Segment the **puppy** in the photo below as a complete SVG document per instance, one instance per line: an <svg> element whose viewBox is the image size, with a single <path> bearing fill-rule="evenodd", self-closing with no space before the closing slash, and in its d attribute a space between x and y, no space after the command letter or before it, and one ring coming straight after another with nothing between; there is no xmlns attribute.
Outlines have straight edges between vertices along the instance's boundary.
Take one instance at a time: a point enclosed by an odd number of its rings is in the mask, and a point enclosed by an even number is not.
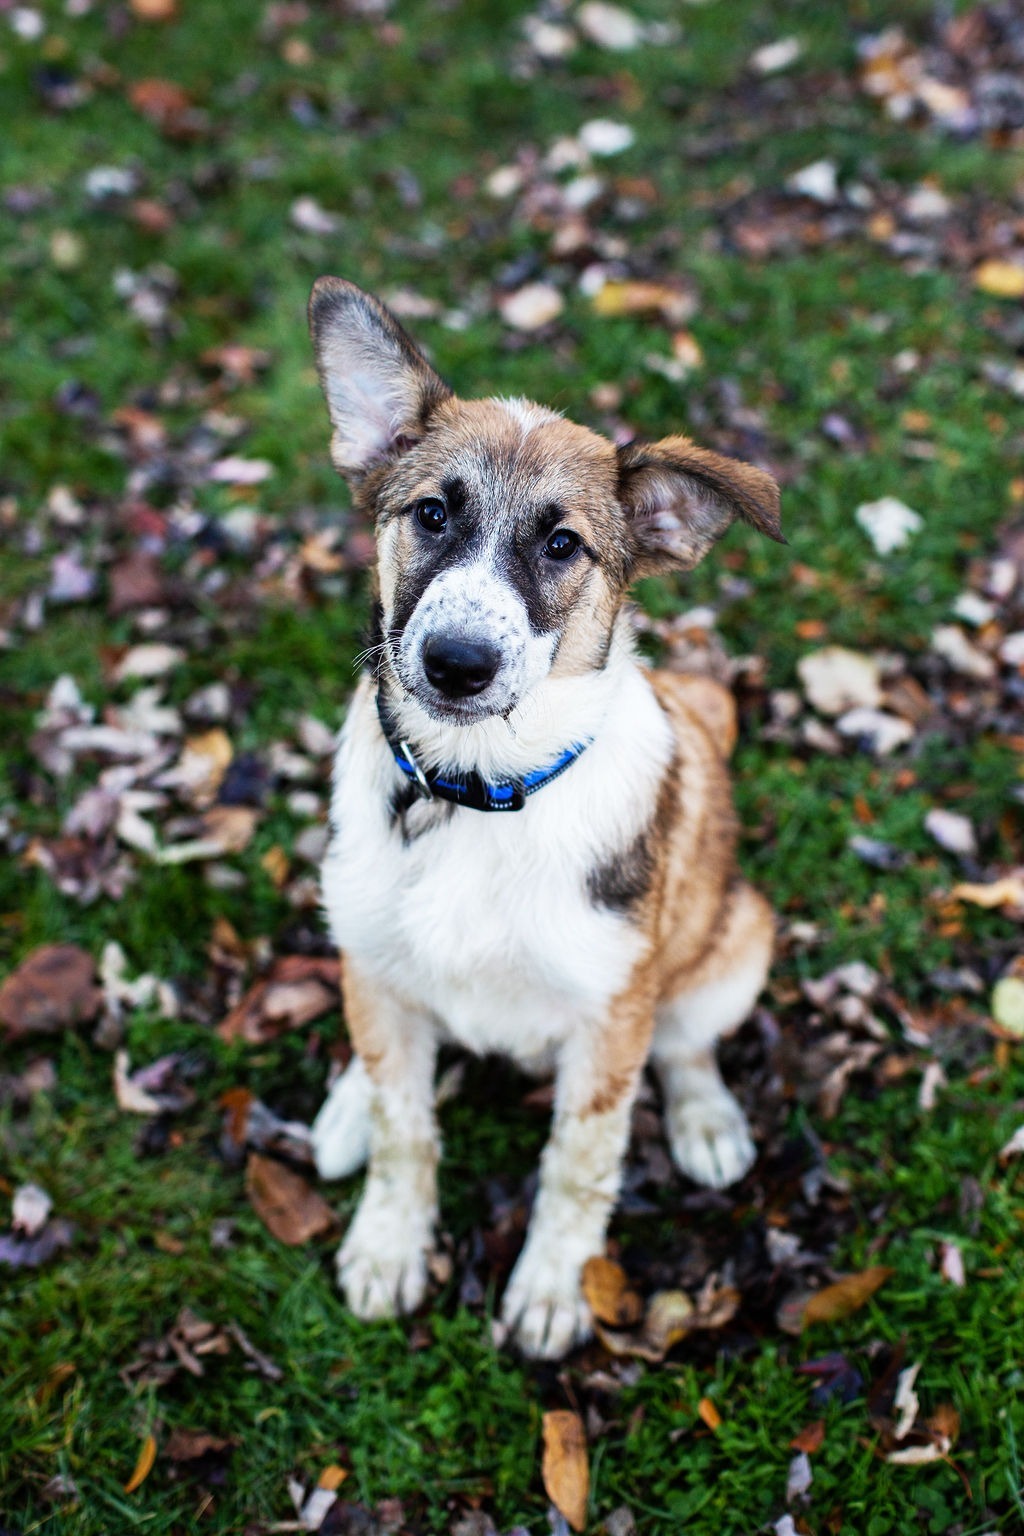
<svg viewBox="0 0 1024 1536"><path fill-rule="evenodd" d="M661 1082L668 1139L677 1166L695 1181L721 1188L742 1177L756 1156L743 1113L717 1072L715 1042L745 1019L766 979L774 940L771 908L737 873L734 818L725 763L734 732L731 697L713 683L650 670L635 655L624 600L638 576L692 568L738 516L781 543L778 488L767 473L700 448L681 435L623 448L525 399L457 399L381 302L344 280L321 277L309 301L312 336L333 430L332 459L377 532L377 636L339 741L322 899L342 957L344 1011L355 1054L318 1115L312 1135L320 1174L338 1178L369 1162L363 1195L338 1256L338 1278L353 1312L368 1319L412 1310L423 1300L437 1209L438 1134L432 1081L440 1042L507 1055L530 1073L555 1075L554 1115L526 1243L505 1292L502 1315L526 1355L557 1358L588 1335L591 1321L580 1287L585 1260L600 1253L620 1183L634 1097L648 1059Z"/></svg>

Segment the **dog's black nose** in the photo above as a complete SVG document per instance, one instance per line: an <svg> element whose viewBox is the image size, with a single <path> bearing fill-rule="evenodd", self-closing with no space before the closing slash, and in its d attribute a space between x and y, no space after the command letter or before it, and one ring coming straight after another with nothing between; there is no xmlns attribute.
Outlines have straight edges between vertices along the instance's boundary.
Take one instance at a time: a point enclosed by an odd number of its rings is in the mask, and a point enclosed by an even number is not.
<svg viewBox="0 0 1024 1536"><path fill-rule="evenodd" d="M423 663L426 675L431 684L447 697L452 699L471 696L481 693L493 679L498 670L501 658L498 649L486 643L436 635L429 638L424 646Z"/></svg>

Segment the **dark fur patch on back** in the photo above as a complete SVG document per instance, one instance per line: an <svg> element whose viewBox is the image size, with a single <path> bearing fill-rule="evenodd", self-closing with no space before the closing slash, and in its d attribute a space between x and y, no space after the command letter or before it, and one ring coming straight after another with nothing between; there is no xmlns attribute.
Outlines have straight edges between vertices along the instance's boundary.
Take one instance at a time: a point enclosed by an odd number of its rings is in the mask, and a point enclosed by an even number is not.
<svg viewBox="0 0 1024 1536"><path fill-rule="evenodd" d="M593 903L613 911L626 913L639 904L648 893L655 868L652 835L653 828L649 827L641 832L629 847L620 854L591 870L587 878L587 889Z"/></svg>

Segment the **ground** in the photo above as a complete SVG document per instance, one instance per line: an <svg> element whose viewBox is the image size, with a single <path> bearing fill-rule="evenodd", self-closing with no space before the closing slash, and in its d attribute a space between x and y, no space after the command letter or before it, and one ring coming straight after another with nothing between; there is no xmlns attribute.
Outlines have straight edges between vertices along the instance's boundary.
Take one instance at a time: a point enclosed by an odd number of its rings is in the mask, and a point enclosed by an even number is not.
<svg viewBox="0 0 1024 1536"><path fill-rule="evenodd" d="M107 967L102 1016L88 977L54 1034L7 1022L0 1079L0 1192L41 1185L54 1204L41 1238L0 1237L0 1516L10 1532L264 1532L297 1518L288 1483L325 1484L325 1531L549 1529L540 1444L545 1412L577 1410L587 1431L590 1526L663 1535L976 1533L1022 1529L1023 1186L1010 1141L1024 1097L1010 998L1024 901L1019 791L1021 576L1022 213L1021 10L1011 2L937 21L923 4L900 7L903 36L864 48L892 16L886 5L644 0L632 11L451 0L322 4L46 3L0 10L0 83L6 107L0 193L0 631L0 978L47 944L74 944ZM519 1245L547 1104L500 1065L471 1065L444 1111L443 1248L431 1301L411 1323L358 1325L334 1289L330 1259L360 1180L313 1190L298 1142L263 1113L309 1122L339 1050L334 977L312 883L330 758L365 625L368 542L332 473L303 314L311 279L328 270L390 296L457 390L530 395L618 437L683 430L779 474L788 549L736 530L692 579L645 585L642 645L671 664L711 668L737 688L743 726L736 761L745 868L781 913L780 953L770 992L725 1059L763 1148L757 1170L722 1198L667 1172L653 1099L642 1107L610 1251L640 1295L685 1291L703 1320L658 1359L642 1359L620 1329L559 1368L527 1366L491 1337L495 1300ZM800 663L829 645L867 656L867 716L841 730ZM313 1237L285 1243L260 1218L286 1163L301 1174ZM890 496L920 515L904 542L886 552L855 511ZM870 1271L867 1282L817 1322L806 1295ZM113 1081L118 1036L144 1078ZM171 986L117 990L119 955L129 981L146 972ZM88 707L121 738L89 735ZM267 984L294 989L269 1011Z"/></svg>

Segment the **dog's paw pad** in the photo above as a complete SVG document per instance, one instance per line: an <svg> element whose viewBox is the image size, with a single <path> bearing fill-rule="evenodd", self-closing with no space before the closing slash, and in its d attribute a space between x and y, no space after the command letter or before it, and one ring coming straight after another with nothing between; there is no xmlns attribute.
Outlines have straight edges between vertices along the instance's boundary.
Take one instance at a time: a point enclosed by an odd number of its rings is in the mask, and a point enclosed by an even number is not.
<svg viewBox="0 0 1024 1536"><path fill-rule="evenodd" d="M365 1251L345 1244L338 1255L337 1264L338 1282L353 1313L365 1321L392 1317L414 1311L422 1301L427 1287L427 1266L425 1253L419 1251L386 1257L376 1252Z"/></svg>
<svg viewBox="0 0 1024 1536"><path fill-rule="evenodd" d="M733 1097L723 1091L721 1099L688 1101L668 1116L667 1127L673 1159L680 1170L697 1183L720 1190L740 1180L755 1163L756 1152L743 1111Z"/></svg>

